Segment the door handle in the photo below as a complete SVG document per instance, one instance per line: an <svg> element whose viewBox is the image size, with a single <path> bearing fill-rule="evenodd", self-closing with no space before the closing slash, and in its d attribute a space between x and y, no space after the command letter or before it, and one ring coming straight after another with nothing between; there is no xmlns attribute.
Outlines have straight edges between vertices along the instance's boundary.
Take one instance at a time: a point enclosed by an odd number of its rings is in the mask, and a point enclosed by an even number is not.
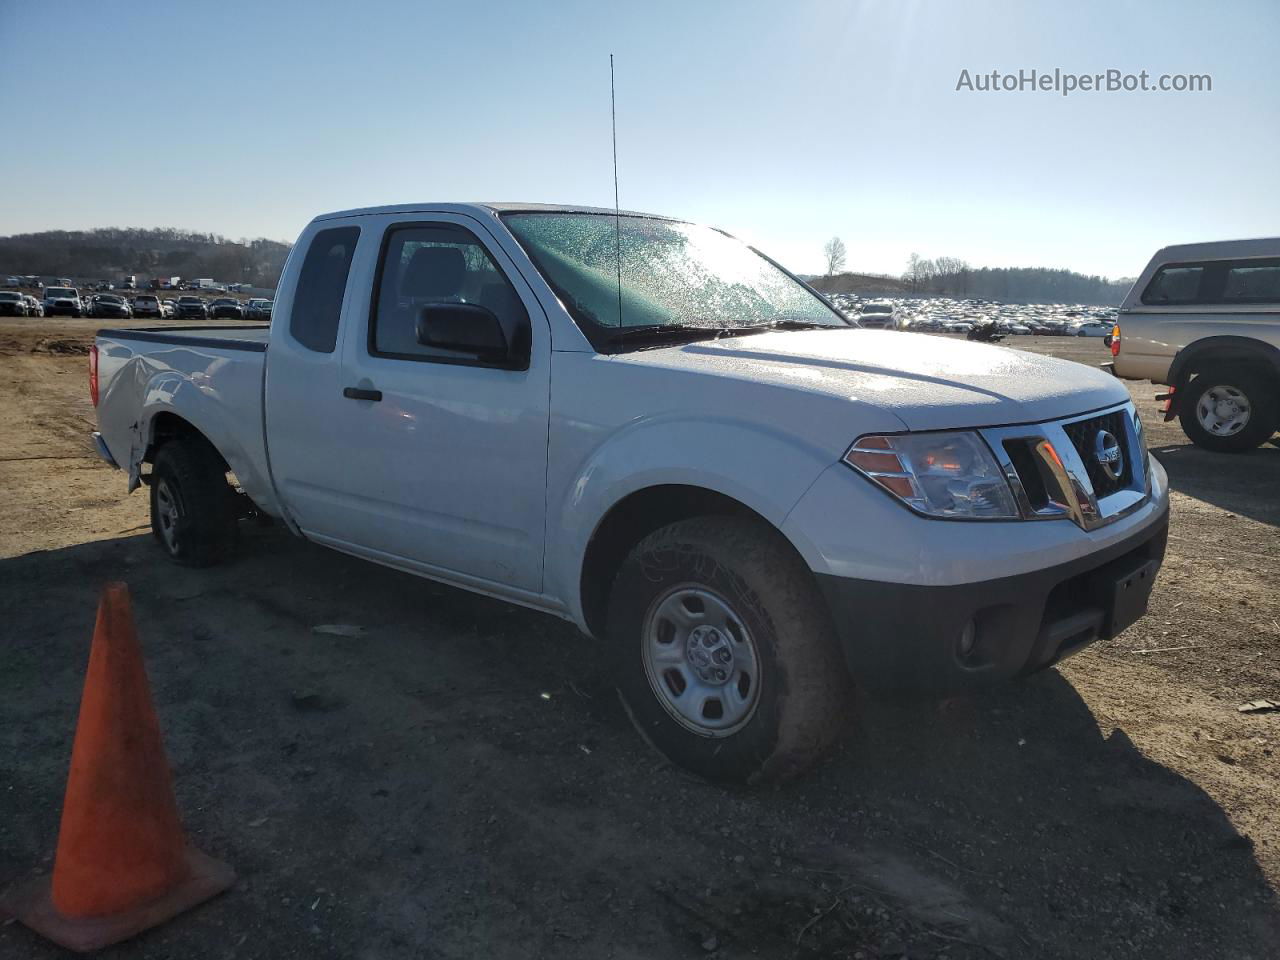
<svg viewBox="0 0 1280 960"><path fill-rule="evenodd" d="M378 390L352 387L346 387L343 391L343 396L350 399L371 401L377 402L382 400L382 392Z"/></svg>

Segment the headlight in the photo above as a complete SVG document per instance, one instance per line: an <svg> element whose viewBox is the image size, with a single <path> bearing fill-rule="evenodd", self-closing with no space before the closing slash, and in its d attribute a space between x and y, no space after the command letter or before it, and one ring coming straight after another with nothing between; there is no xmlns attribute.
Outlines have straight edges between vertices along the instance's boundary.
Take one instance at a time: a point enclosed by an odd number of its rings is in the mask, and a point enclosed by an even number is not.
<svg viewBox="0 0 1280 960"><path fill-rule="evenodd" d="M1011 490L1002 470L983 440L975 432L947 432L865 436L856 441L843 458L846 463L918 512L934 517L957 519L1017 519L1019 512Z"/></svg>

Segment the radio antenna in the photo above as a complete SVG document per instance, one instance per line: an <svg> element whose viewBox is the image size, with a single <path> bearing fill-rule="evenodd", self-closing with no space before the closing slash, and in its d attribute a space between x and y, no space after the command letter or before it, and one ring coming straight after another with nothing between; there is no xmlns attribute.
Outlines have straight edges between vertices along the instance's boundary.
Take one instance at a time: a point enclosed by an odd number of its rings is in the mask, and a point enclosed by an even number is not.
<svg viewBox="0 0 1280 960"><path fill-rule="evenodd" d="M614 55L610 53L610 64L611 110L612 140L613 172L615 195L615 243L618 311L618 327L622 326L621 252L619 191L618 186L616 120L616 101L614 75Z"/></svg>

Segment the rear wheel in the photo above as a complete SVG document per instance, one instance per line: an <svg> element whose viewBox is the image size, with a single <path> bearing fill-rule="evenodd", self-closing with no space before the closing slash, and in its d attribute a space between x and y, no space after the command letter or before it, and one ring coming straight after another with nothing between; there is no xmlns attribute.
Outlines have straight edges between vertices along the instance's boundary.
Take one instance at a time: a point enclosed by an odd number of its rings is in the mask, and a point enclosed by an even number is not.
<svg viewBox="0 0 1280 960"><path fill-rule="evenodd" d="M150 504L152 533L171 559L183 565L201 567L213 565L228 557L234 548L238 536L236 494L226 481L226 467L217 453L203 440L183 437L165 443L156 455L150 480Z"/></svg>
<svg viewBox="0 0 1280 960"><path fill-rule="evenodd" d="M1274 433L1280 420L1280 386L1262 373L1248 368L1216 367L1199 372L1180 393L1179 419L1185 434L1196 445L1217 452L1241 452L1257 448Z"/></svg>
<svg viewBox="0 0 1280 960"><path fill-rule="evenodd" d="M622 699L642 736L674 762L710 779L743 782L786 779L804 771L826 752L842 729L852 689L826 609L809 570L781 536L761 522L733 517L704 517L674 523L646 537L627 556L612 586L608 619L608 640Z"/></svg>

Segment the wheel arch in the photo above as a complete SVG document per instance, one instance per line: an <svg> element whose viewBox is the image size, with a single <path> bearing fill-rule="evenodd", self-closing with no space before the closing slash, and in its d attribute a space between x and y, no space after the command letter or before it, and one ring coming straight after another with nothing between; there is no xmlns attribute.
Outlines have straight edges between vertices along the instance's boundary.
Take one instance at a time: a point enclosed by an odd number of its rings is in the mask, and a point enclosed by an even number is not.
<svg viewBox="0 0 1280 960"><path fill-rule="evenodd" d="M1169 367L1168 382L1174 388L1174 404L1170 412L1178 411L1192 376L1209 367L1221 363L1234 363L1262 371L1271 378L1276 389L1280 392L1280 348L1264 341L1248 337L1223 335L1204 338L1196 341L1178 351Z"/></svg>
<svg viewBox="0 0 1280 960"><path fill-rule="evenodd" d="M592 636L603 637L610 590L620 565L635 544L662 527L697 516L736 516L750 519L767 527L804 563L801 553L780 528L756 510L736 498L709 488L679 483L664 483L641 488L628 494L612 505L595 526L583 552L578 581L579 598L583 620Z"/></svg>
<svg viewBox="0 0 1280 960"><path fill-rule="evenodd" d="M141 460L146 463L154 463L155 456L161 446L176 439L187 438L204 444L218 456L222 463L230 469L226 458L212 441L195 425L180 415L170 410L160 410L152 416L149 422L146 443Z"/></svg>

